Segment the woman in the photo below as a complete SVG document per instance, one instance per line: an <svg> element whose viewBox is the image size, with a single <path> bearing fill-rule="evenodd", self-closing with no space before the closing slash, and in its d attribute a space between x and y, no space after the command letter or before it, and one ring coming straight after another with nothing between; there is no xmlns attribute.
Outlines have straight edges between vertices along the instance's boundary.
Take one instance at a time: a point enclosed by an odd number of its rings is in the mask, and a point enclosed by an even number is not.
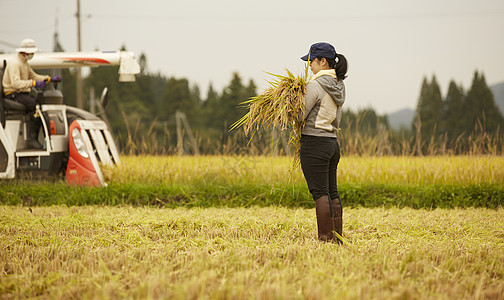
<svg viewBox="0 0 504 300"><path fill-rule="evenodd" d="M341 54L337 54L333 46L327 43L322 42L311 45L308 55L301 57L302 60L310 62L310 68L314 76L307 85L305 100L305 109L304 116L305 124L301 132L301 145L300 156L302 170L310 192L315 200L318 232L318 238L322 241L331 241L335 239L341 244L340 239L333 234L333 230L342 236L342 206L337 187L337 166L340 159L340 150L337 138L342 111L342 106L345 100L345 86L343 81L346 77L347 69L347 59Z"/></svg>

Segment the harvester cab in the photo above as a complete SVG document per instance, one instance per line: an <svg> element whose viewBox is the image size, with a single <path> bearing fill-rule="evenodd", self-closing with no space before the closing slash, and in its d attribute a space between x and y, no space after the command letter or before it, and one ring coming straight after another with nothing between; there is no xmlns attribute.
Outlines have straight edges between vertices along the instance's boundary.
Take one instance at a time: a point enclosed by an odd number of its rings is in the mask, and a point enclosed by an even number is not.
<svg viewBox="0 0 504 300"><path fill-rule="evenodd" d="M43 149L31 149L27 143L30 117L26 112L26 108L23 104L4 98L2 90L0 102L0 179L12 179L25 176L34 177L45 177L49 175L64 175L69 184L91 186L106 186L101 166L111 166L119 164L118 150L108 127L104 120L93 114L82 109L63 104L63 95L57 88L57 83L53 81L52 86L48 86L44 91L36 91L37 103L35 115L39 115L42 125L38 133L38 142L43 145ZM121 81L134 81L134 75L139 73L140 68L134 59L134 55L129 52L114 51L110 52L40 53L29 62L33 69L63 68L89 66L120 65L119 73ZM101 104L107 102L107 89L102 94ZM8 55L0 55L0 61L8 61ZM4 70L0 70L2 76Z"/></svg>

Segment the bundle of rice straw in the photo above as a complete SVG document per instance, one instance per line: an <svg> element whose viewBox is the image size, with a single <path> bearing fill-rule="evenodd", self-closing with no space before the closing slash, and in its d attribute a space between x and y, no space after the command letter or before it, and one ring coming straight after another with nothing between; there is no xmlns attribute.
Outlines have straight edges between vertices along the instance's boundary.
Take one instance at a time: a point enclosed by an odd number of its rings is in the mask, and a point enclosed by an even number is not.
<svg viewBox="0 0 504 300"><path fill-rule="evenodd" d="M294 157L293 168L299 164L299 158L301 129L304 124L303 116L304 112L305 102L304 98L306 91L308 72L308 65L307 63L304 74L296 77L286 68L287 76L268 73L277 79L269 82L270 87L261 94L242 103L248 106L249 112L231 126L230 131L243 125L246 134L252 132L251 140L259 128L269 128L272 126L279 128L283 131L290 130L289 144L293 145L296 150L296 156Z"/></svg>

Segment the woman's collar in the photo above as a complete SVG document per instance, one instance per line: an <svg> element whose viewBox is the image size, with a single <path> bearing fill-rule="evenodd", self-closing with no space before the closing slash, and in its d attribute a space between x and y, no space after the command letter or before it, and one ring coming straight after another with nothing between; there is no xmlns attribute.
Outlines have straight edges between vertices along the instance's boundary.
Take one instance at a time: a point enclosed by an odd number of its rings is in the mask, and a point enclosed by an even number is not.
<svg viewBox="0 0 504 300"><path fill-rule="evenodd" d="M322 76L330 76L335 79L337 79L336 72L335 74L335 69L327 69L325 70L321 70L310 79L310 82L313 81L318 78Z"/></svg>

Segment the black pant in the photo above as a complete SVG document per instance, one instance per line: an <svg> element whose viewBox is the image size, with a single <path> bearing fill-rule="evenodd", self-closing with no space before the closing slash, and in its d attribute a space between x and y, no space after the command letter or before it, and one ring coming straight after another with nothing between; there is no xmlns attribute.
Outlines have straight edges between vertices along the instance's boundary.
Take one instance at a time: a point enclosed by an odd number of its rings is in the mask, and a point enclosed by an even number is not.
<svg viewBox="0 0 504 300"><path fill-rule="evenodd" d="M332 199L339 198L337 183L337 168L340 158L340 148L337 138L322 137L302 135L301 140L300 158L302 170L308 186L309 190L312 195L314 200L326 195Z"/></svg>
<svg viewBox="0 0 504 300"><path fill-rule="evenodd" d="M35 111L36 103L36 99L33 97L28 93L14 93L6 96L8 98L25 105L26 107L26 111L29 112L33 112Z"/></svg>
<svg viewBox="0 0 504 300"><path fill-rule="evenodd" d="M40 118L34 116L34 111L35 113L37 103L35 98L28 93L22 92L24 93L15 93L7 95L6 98L11 99L26 106L26 112L30 118L30 125L29 134L30 138L34 139L38 138L39 131L42 123Z"/></svg>

